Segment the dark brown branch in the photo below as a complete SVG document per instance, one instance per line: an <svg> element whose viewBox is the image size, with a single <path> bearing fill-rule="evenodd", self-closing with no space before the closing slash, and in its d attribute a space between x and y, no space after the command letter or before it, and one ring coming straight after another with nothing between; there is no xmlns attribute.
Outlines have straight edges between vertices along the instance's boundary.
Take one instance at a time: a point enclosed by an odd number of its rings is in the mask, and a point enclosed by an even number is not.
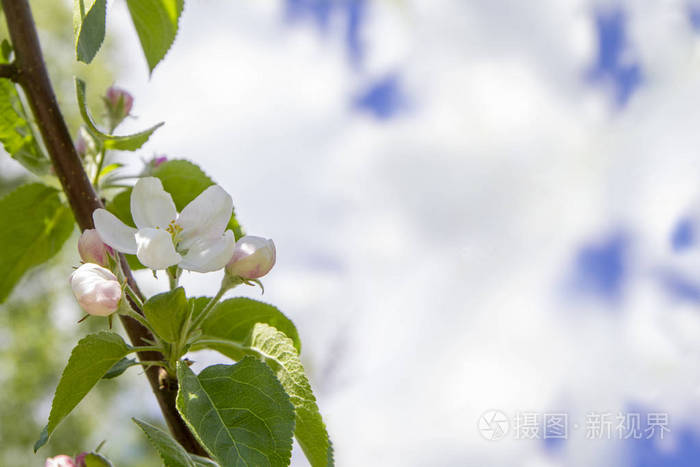
<svg viewBox="0 0 700 467"><path fill-rule="evenodd" d="M14 64L0 64L0 78L5 78L9 79L13 81L17 81L18 76L17 75L17 70Z"/></svg>
<svg viewBox="0 0 700 467"><path fill-rule="evenodd" d="M24 90L56 173L66 194L76 220L82 230L93 227L92 212L103 206L83 168L60 110L45 66L31 10L27 0L1 0L15 53L14 77ZM161 368L152 366L146 372L149 381L173 436L190 452L202 455L206 454L180 417L175 406L175 398L177 391L177 381L172 379ZM123 325L133 345L147 345L144 339L154 339L149 331L132 318L120 317ZM131 287L141 296L128 266L122 255L121 262ZM157 352L141 352L138 357L142 360L162 360L163 356Z"/></svg>

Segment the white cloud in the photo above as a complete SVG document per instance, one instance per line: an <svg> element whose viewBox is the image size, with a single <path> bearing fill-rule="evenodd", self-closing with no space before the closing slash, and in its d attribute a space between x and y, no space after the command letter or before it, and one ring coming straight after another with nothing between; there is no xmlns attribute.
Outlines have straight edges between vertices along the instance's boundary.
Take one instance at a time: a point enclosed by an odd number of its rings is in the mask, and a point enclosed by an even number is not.
<svg viewBox="0 0 700 467"><path fill-rule="evenodd" d="M125 38L131 64L120 83L135 91L139 124L167 120L146 150L193 158L233 195L242 222L250 233L273 237L279 250L278 265L267 281L265 299L277 304L297 322L304 341L305 356L334 440L339 465L618 465L624 443L597 443L575 435L560 458L543 453L541 443L522 441L484 442L475 430L477 417L486 409L547 411L555 407L581 419L587 411L622 410L632 401L682 414L696 404L700 327L698 311L664 297L651 274L657 266L676 262L668 248L669 230L697 195L697 105L698 43L684 23L682 2L628 2L630 38L644 68L645 82L624 111L613 111L604 90L591 88L582 77L594 56L593 2L433 2L369 3L370 18L362 34L368 49L365 71L353 69L346 60L341 33L335 31L325 40L314 28L284 26L278 2L189 2L176 45L149 82L121 5L112 5L114 25ZM626 228L632 237L629 293L613 313L604 305L562 297L561 288L580 244L616 228ZM370 79L396 70L411 101L410 111L385 123L350 111L350 99ZM197 293L212 292L214 281L195 274L184 279ZM685 267L698 270L691 258Z"/></svg>

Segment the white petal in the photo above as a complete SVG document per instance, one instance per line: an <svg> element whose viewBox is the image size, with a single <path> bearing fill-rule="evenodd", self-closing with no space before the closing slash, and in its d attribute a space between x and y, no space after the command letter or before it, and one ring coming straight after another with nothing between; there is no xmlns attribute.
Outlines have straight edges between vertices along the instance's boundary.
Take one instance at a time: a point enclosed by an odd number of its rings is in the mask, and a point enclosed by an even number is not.
<svg viewBox="0 0 700 467"><path fill-rule="evenodd" d="M152 269L165 269L180 262L182 258L175 250L171 236L168 232L161 229L148 228L138 229L135 237L137 245L137 256L140 262L145 266Z"/></svg>
<svg viewBox="0 0 700 467"><path fill-rule="evenodd" d="M175 205L170 194L165 191L160 179L153 177L145 177L140 179L135 185L131 195L131 210L133 219L136 226L140 229L148 227L159 227L164 230L172 220L176 220L177 214Z"/></svg>
<svg viewBox="0 0 700 467"><path fill-rule="evenodd" d="M135 238L136 229L128 226L107 210L99 208L93 211L93 219L96 229L104 243L121 252L131 254L136 254L137 248Z"/></svg>
<svg viewBox="0 0 700 467"><path fill-rule="evenodd" d="M223 234L231 217L233 206L232 198L218 185L213 185L206 189L183 209L178 218L177 223L183 230L180 236L180 247L184 249L190 249L198 238L218 238Z"/></svg>
<svg viewBox="0 0 700 467"><path fill-rule="evenodd" d="M227 230L222 237L213 240L202 238L195 242L183 259L180 265L181 268L197 272L210 272L218 270L224 267L231 258L235 244L234 236L232 230Z"/></svg>

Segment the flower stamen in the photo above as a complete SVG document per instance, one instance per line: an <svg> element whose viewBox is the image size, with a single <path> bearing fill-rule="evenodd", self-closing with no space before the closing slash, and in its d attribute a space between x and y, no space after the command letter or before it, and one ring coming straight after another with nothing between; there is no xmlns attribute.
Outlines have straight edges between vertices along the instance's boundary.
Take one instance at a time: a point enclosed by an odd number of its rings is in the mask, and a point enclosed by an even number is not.
<svg viewBox="0 0 700 467"><path fill-rule="evenodd" d="M176 247L179 241L179 234L182 232L183 228L179 225L177 224L175 220L171 220L166 230L166 231L170 233L172 237L174 246L175 245Z"/></svg>

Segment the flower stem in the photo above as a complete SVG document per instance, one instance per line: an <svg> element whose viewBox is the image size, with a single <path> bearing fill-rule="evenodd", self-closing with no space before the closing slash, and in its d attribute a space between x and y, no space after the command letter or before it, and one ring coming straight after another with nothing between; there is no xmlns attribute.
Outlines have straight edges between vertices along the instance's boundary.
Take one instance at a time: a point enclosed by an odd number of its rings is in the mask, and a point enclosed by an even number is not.
<svg viewBox="0 0 700 467"><path fill-rule="evenodd" d="M172 266L166 270L169 280L170 291L178 287L179 279L182 270L176 266Z"/></svg>
<svg viewBox="0 0 700 467"><path fill-rule="evenodd" d="M237 349L246 353L251 353L264 360L270 359L274 360L276 358L260 350L234 341L219 339L204 335L200 338L196 340L194 344L207 346L212 345L220 345Z"/></svg>
<svg viewBox="0 0 700 467"><path fill-rule="evenodd" d="M162 348L159 346L137 346L131 348L130 352L141 352L152 351L161 352Z"/></svg>
<svg viewBox="0 0 700 467"><path fill-rule="evenodd" d="M159 361L155 361L143 360L145 361L140 361L138 362L139 364L145 366L143 367L158 366L163 367L167 369L167 366L165 362Z"/></svg>
<svg viewBox="0 0 700 467"><path fill-rule="evenodd" d="M103 145L102 146L98 154L97 153L96 169L93 182L93 187L97 188L99 181L99 176L105 159L105 155L106 151Z"/></svg>
<svg viewBox="0 0 700 467"><path fill-rule="evenodd" d="M190 331L195 329L204 322L214 307L221 299L224 294L229 290L234 288L244 282L242 279L225 274L222 280L220 288L216 295L205 307L190 328Z"/></svg>
<svg viewBox="0 0 700 467"><path fill-rule="evenodd" d="M222 281L222 285L216 295L211 299L192 324L189 328L187 334L189 335L191 331L196 330L198 326L206 320L211 311L220 300L225 293L229 288L225 286Z"/></svg>
<svg viewBox="0 0 700 467"><path fill-rule="evenodd" d="M138 307L142 309L144 305L142 301L134 291L129 284L125 282L124 285L125 285L124 289L125 291L129 296L138 306Z"/></svg>
<svg viewBox="0 0 700 467"><path fill-rule="evenodd" d="M145 327L155 335L154 331L146 319L141 315L133 310L132 310L130 306L123 307L122 313L132 318L137 321Z"/></svg>

